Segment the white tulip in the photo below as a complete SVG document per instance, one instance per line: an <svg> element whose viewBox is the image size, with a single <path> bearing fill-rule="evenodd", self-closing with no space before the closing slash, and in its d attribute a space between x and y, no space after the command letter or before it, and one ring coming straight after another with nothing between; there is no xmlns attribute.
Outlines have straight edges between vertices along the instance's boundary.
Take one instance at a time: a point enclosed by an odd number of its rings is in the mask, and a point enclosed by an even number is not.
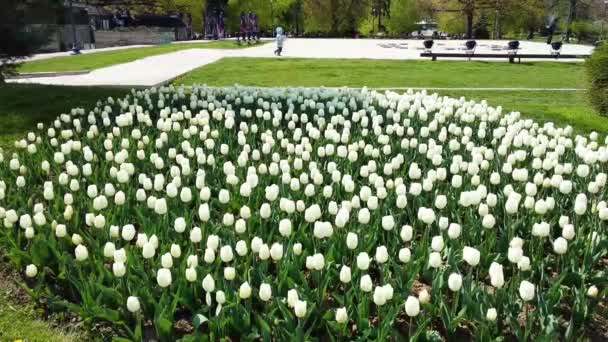
<svg viewBox="0 0 608 342"><path fill-rule="evenodd" d="M412 296L408 296L407 301L406 299L405 306L406 314L410 317L416 317L420 312L420 303L418 299L416 297Z"/></svg>
<svg viewBox="0 0 608 342"><path fill-rule="evenodd" d="M429 266L433 268L437 268L441 266L442 262L442 258L440 253L436 252L432 252L429 256Z"/></svg>
<svg viewBox="0 0 608 342"><path fill-rule="evenodd" d="M368 274L366 274L362 276L360 280L360 289L365 292L371 292L373 285L371 278Z"/></svg>
<svg viewBox="0 0 608 342"><path fill-rule="evenodd" d="M423 290L419 292L418 297L420 303L423 304L428 304L430 301L431 297L427 290L425 289L423 289Z"/></svg>
<svg viewBox="0 0 608 342"><path fill-rule="evenodd" d="M562 237L560 237L553 241L553 249L556 254L562 255L566 253L568 248L568 244L567 240Z"/></svg>
<svg viewBox="0 0 608 342"><path fill-rule="evenodd" d="M140 302L138 298L133 296L129 296L127 300L127 308L129 312L134 313L139 312L141 308L140 306Z"/></svg>
<svg viewBox="0 0 608 342"><path fill-rule="evenodd" d="M27 277L32 278L36 277L38 270L36 266L32 264L31 264L27 266L25 272Z"/></svg>
<svg viewBox="0 0 608 342"><path fill-rule="evenodd" d="M434 236L431 241L431 248L436 252L440 252L443 250L444 246L444 241L442 236Z"/></svg>
<svg viewBox="0 0 608 342"><path fill-rule="evenodd" d="M239 297L242 299L248 299L251 295L251 288L248 282L245 282L241 284L239 288Z"/></svg>
<svg viewBox="0 0 608 342"><path fill-rule="evenodd" d="M480 254L479 250L476 249L471 247L465 246L463 250L463 260L465 260L469 265L473 266L473 267L478 265L480 261Z"/></svg>
<svg viewBox="0 0 608 342"><path fill-rule="evenodd" d="M112 266L112 268L114 276L119 277L119 278L124 276L126 273L126 267L124 263L123 262L115 261Z"/></svg>
<svg viewBox="0 0 608 342"><path fill-rule="evenodd" d="M370 259L367 253L366 252L362 252L360 253L359 253L356 259L357 266L359 269L364 271L368 269L370 264Z"/></svg>
<svg viewBox="0 0 608 342"><path fill-rule="evenodd" d="M225 279L230 281L235 279L236 275L236 271L234 267L225 267L223 273L224 271L224 277Z"/></svg>
<svg viewBox="0 0 608 342"><path fill-rule="evenodd" d="M204 278L202 282L203 289L207 292L213 292L215 289L215 282L211 274L207 274Z"/></svg>
<svg viewBox="0 0 608 342"><path fill-rule="evenodd" d="M299 300L295 303L294 308L294 310L296 317L301 318L302 318L306 315L307 307L307 303L308 302Z"/></svg>
<svg viewBox="0 0 608 342"><path fill-rule="evenodd" d="M589 287L587 291L587 296L592 297L590 298L595 298L597 297L599 292L597 287L594 285L593 285Z"/></svg>
<svg viewBox="0 0 608 342"><path fill-rule="evenodd" d="M157 271L157 282L160 287L165 288L171 285L172 281L171 271L170 270L165 268L162 268Z"/></svg>
<svg viewBox="0 0 608 342"><path fill-rule="evenodd" d="M186 279L190 282L195 282L197 279L197 273L195 268L191 267L190 267L186 269L185 273Z"/></svg>
<svg viewBox="0 0 608 342"><path fill-rule="evenodd" d="M87 248L83 245L78 245L75 249L75 255L77 260L79 261L83 261L87 259L88 257L88 252Z"/></svg>
<svg viewBox="0 0 608 342"><path fill-rule="evenodd" d="M335 318L338 324L339 322L340 324L345 323L348 321L348 315L347 311L345 307L341 307L343 308L337 308Z"/></svg>
<svg viewBox="0 0 608 342"><path fill-rule="evenodd" d="M520 283L519 292L521 298L525 301L530 301L534 298L535 294L535 285L525 280Z"/></svg>
<svg viewBox="0 0 608 342"><path fill-rule="evenodd" d="M345 265L343 265L340 270L339 278L342 283L349 283L351 280L351 268Z"/></svg>
<svg viewBox="0 0 608 342"><path fill-rule="evenodd" d="M489 308L486 314L486 318L487 320L492 322L496 321L497 317L497 310L494 308Z"/></svg>
<svg viewBox="0 0 608 342"><path fill-rule="evenodd" d="M382 264L388 261L389 256L388 255L388 251L386 247L384 246L380 246L376 248L376 253L375 258L378 263Z"/></svg>
<svg viewBox="0 0 608 342"><path fill-rule="evenodd" d="M353 250L357 248L358 244L358 237L356 233L350 232L347 235L346 242L348 249Z"/></svg>
<svg viewBox="0 0 608 342"><path fill-rule="evenodd" d="M275 243L271 246L270 250L270 254L271 258L275 261L277 261L281 259L283 255L283 245L279 243Z"/></svg>
<svg viewBox="0 0 608 342"><path fill-rule="evenodd" d="M262 301L269 301L272 295L272 290L269 284L264 283L260 285L259 294L259 296Z"/></svg>
<svg viewBox="0 0 608 342"><path fill-rule="evenodd" d="M449 287L451 291L456 292L460 290L462 286L462 277L461 275L456 273L452 273L448 278L448 287Z"/></svg>

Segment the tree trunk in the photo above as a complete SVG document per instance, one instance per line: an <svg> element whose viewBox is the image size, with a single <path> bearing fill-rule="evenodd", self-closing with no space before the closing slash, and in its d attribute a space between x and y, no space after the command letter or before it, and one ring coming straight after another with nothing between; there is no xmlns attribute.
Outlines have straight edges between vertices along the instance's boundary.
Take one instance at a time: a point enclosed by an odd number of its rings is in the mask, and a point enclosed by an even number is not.
<svg viewBox="0 0 608 342"><path fill-rule="evenodd" d="M563 39L567 42L569 42L571 34L571 25L574 20L575 20L576 14L576 10L577 0L569 0L569 4L567 20L566 27L565 39Z"/></svg>
<svg viewBox="0 0 608 342"><path fill-rule="evenodd" d="M501 29L501 12L502 8L501 4L501 0L496 0L495 24L494 27L494 39L501 39L502 34Z"/></svg>
<svg viewBox="0 0 608 342"><path fill-rule="evenodd" d="M468 10L467 9L466 18L466 23L467 27L466 31L467 39L472 39L473 37L473 28L474 12L472 8Z"/></svg>
<svg viewBox="0 0 608 342"><path fill-rule="evenodd" d="M330 3L331 9L330 7L331 17L331 28L332 34L336 35L338 32L339 20L337 11L339 10L335 0L331 0Z"/></svg>

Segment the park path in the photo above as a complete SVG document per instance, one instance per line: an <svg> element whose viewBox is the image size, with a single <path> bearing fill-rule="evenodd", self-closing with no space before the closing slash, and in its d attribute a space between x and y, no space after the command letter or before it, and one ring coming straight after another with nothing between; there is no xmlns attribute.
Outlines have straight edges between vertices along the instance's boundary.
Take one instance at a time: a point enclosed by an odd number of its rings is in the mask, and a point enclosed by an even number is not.
<svg viewBox="0 0 608 342"><path fill-rule="evenodd" d="M148 57L132 62L97 69L85 74L27 78L10 80L10 82L84 86L157 86L171 81L177 77L197 68L214 62L225 57L262 57L273 58L274 43L242 49L189 49L166 54ZM327 58L412 60L421 59L419 55L422 51L422 42L418 40L330 39L290 39L285 42L284 58ZM437 41L434 52L459 51L465 42L456 40ZM548 53L548 46L543 43L522 41L520 53ZM563 54L590 54L593 47L575 44L565 44L562 50ZM475 52L488 53L499 47L506 46L506 41L481 41ZM559 60L566 63L571 60ZM516 90L527 90L522 87Z"/></svg>

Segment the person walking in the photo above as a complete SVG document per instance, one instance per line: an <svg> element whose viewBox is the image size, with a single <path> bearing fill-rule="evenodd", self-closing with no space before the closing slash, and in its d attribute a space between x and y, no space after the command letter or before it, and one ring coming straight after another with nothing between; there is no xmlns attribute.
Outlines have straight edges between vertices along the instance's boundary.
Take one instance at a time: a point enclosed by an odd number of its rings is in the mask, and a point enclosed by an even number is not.
<svg viewBox="0 0 608 342"><path fill-rule="evenodd" d="M281 56L281 55L283 48L285 38L282 27L278 27L276 30L276 40L277 48L274 52L275 55L277 56Z"/></svg>

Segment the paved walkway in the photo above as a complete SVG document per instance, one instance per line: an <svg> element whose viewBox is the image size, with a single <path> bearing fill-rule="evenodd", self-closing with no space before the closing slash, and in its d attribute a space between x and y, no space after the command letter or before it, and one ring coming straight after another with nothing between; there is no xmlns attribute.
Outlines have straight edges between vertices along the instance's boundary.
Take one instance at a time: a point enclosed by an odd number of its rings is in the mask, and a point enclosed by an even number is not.
<svg viewBox="0 0 608 342"><path fill-rule="evenodd" d="M13 82L84 86L100 85L111 86L152 86L162 84L194 69L214 62L224 57L264 57L273 58L274 43L243 49L189 49L162 55L148 57L132 62L94 70L87 74L9 80ZM315 58L383 59L408 60L421 59L419 55L422 51L422 41L418 40L330 39L288 39L285 44L284 57ZM464 47L464 40L447 40L445 41L436 41L435 52L455 52ZM549 47L544 43L522 41L520 53L549 53ZM481 53L493 52L495 48L506 47L506 41L489 41L480 41L476 52ZM561 51L565 54L590 54L593 47L575 44L566 44ZM569 60L559 60L565 63Z"/></svg>

